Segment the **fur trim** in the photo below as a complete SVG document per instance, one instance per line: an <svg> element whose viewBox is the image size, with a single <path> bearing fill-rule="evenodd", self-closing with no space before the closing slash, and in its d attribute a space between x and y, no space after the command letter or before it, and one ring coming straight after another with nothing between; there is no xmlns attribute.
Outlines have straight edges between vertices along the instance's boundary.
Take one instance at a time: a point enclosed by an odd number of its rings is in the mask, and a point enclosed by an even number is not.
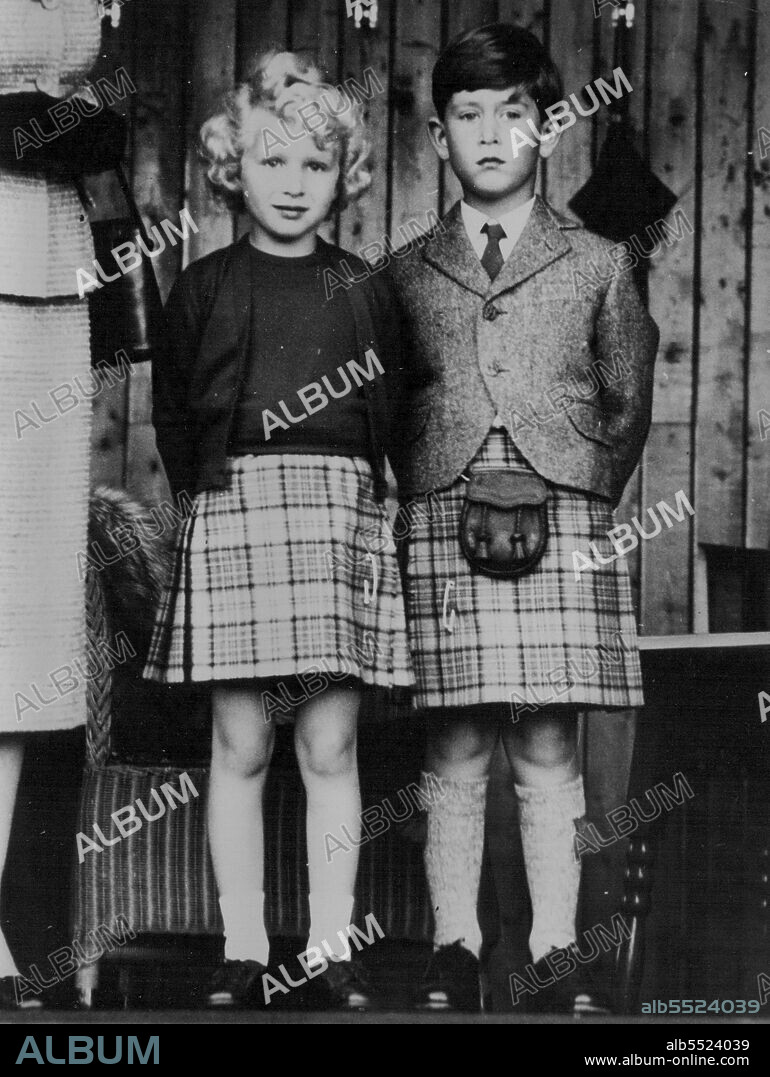
<svg viewBox="0 0 770 1077"><path fill-rule="evenodd" d="M148 651L157 608L172 565L171 543L174 533L174 521L156 508L140 503L124 491L100 485L92 491L89 508L89 530L88 571L96 571L104 594L110 637L124 631L137 655L136 661L143 664Z"/></svg>

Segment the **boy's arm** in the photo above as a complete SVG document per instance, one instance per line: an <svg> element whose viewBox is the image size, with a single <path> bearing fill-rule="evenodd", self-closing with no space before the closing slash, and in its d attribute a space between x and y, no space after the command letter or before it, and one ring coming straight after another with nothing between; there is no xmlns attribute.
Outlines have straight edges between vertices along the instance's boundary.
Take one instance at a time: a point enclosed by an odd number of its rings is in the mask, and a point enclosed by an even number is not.
<svg viewBox="0 0 770 1077"><path fill-rule="evenodd" d="M602 398L607 424L606 432L610 439L622 447L629 477L641 456L651 421L654 380L654 367L659 341L659 329L643 305L631 273L617 273L609 287L597 319L594 348L598 374L603 385Z"/></svg>
<svg viewBox="0 0 770 1077"><path fill-rule="evenodd" d="M156 444L163 463L172 493L175 498L184 490L191 498L194 493L194 449L192 443L192 426L188 408L188 383L190 367L197 353L198 342L198 312L193 292L184 276L173 285L163 312L163 327L160 346L152 364L152 420L156 434Z"/></svg>

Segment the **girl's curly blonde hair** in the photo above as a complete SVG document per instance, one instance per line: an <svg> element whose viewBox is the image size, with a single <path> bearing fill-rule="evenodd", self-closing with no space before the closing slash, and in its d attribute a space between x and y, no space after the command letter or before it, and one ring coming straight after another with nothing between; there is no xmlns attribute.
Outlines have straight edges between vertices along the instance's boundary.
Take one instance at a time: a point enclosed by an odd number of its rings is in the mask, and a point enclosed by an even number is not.
<svg viewBox="0 0 770 1077"><path fill-rule="evenodd" d="M252 117L257 107L269 110L280 120L299 122L320 150L335 144L339 147L340 172L337 195L331 210L342 208L362 195L371 185L371 172L369 166L370 144L365 135L363 111L360 101L329 83L316 62L297 53L271 50L256 56L246 80L224 96L222 107L201 126L199 144L200 156L208 162L207 177L212 191L231 209L242 212L245 208L241 176L241 157L254 144L255 132ZM270 148L288 140L280 125L276 123ZM311 116L296 111L312 102L320 112L313 109Z"/></svg>

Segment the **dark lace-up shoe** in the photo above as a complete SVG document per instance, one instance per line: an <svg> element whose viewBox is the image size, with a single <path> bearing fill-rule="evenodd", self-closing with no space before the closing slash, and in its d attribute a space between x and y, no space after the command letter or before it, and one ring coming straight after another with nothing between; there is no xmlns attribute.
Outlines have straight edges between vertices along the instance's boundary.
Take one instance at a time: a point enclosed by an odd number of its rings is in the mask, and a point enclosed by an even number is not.
<svg viewBox="0 0 770 1077"><path fill-rule="evenodd" d="M229 1007L233 1008L260 1007L264 1005L262 986L262 975L268 971L265 965L253 960L226 960L216 969L208 986L206 997L207 1005L211 1007Z"/></svg>
<svg viewBox="0 0 770 1077"><path fill-rule="evenodd" d="M327 968L316 981L319 992L319 1004L334 1010L364 1011L374 1008L377 1002L373 988L359 959L354 954L350 959L337 961L329 960Z"/></svg>
<svg viewBox="0 0 770 1077"><path fill-rule="evenodd" d="M440 947L433 955L429 963L415 1000L415 1008L425 1011L479 1012L481 1006L479 976L479 963L476 957L458 942Z"/></svg>
<svg viewBox="0 0 770 1077"><path fill-rule="evenodd" d="M532 976L526 978L537 986L537 994L532 994L522 989L522 981L517 982L516 987L519 994L519 1008L530 1013L560 1013L574 1017L607 1016L613 1013L611 1000L603 982L600 970L593 963L581 964L575 957L575 943L561 950L553 949L531 967ZM554 974L554 965L548 962L548 957L561 953L560 964L571 960L577 967L558 978Z"/></svg>

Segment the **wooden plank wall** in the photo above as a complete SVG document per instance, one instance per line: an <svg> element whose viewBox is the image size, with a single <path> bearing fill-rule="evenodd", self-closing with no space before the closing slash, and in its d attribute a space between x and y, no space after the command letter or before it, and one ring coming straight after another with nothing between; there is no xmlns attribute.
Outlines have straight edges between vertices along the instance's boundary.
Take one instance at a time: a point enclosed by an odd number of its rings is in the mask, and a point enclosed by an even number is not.
<svg viewBox="0 0 770 1077"><path fill-rule="evenodd" d="M693 562L697 541L770 547L770 439L761 442L758 412L770 408L770 306L766 300L770 263L770 158L761 159L758 129L767 125L769 0L639 0L634 34L631 106L643 154L679 197L678 207L695 229L650 259L650 306L662 330L652 431L643 462L628 487L617 517L624 521L684 489L697 513L644 545L630 561L643 633L688 632L693 620ZM528 27L546 41L562 69L568 94L613 69L611 6L605 2L597 19L591 0L380 0L378 28L356 30L342 0L131 0L123 6L120 30L105 37L104 69L125 65L138 89L126 103L134 122L128 164L147 225L173 220L186 205L200 229L184 246L170 247L154 262L164 294L184 263L234 239L245 227L210 199L196 155L196 133L221 93L244 73L255 51L270 45L322 49L335 82L373 68L385 89L367 104L376 166L371 193L330 229L351 250L397 231L408 220L446 209L457 196L457 182L438 165L425 137L431 69L440 47L462 28L498 18ZM117 386L96 401L92 479L124 486L140 497L156 500L167 494L150 423L149 371L139 367L127 388ZM593 119L582 119L567 133L540 186L559 210L588 177L607 124L604 110Z"/></svg>

